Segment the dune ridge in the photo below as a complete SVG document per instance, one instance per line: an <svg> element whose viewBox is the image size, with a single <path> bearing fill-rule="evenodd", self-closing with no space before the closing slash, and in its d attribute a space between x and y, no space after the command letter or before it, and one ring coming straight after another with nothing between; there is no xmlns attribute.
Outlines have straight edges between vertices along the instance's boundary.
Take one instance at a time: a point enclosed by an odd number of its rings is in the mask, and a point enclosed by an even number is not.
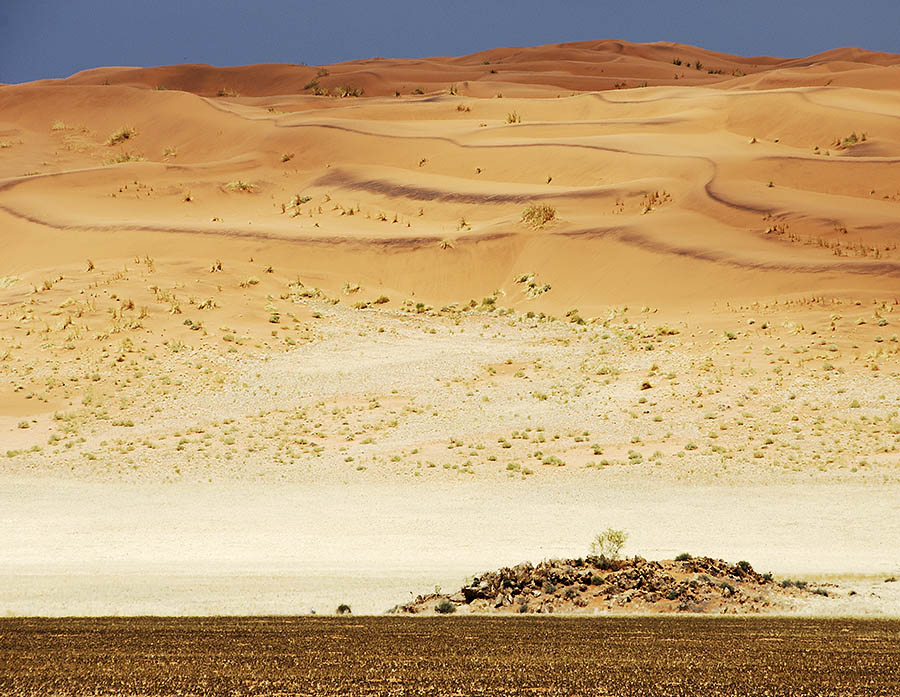
<svg viewBox="0 0 900 697"><path fill-rule="evenodd" d="M283 63L228 67L205 65L183 65L146 68L114 67L89 69L55 82L76 85L114 84L141 87L175 89L211 97L226 89L243 95L261 97L309 91L312 82L329 89L349 83L359 87L372 96L390 96L396 91L425 86L442 91L447 80L459 83L484 83L487 89L508 84L518 90L531 89L538 96L546 96L550 90L592 91L645 84L656 86L671 84L707 85L724 84L731 88L741 84L772 87L781 82L820 84L838 79L845 73L900 65L898 55L848 47L835 49L807 57L781 58L766 56L743 57L670 42L640 44L615 39L484 50L460 57L433 57L417 59L375 58L322 66ZM877 81L884 78L877 70L866 73L866 79ZM763 83L752 77L764 73ZM535 96L517 92L517 96Z"/></svg>

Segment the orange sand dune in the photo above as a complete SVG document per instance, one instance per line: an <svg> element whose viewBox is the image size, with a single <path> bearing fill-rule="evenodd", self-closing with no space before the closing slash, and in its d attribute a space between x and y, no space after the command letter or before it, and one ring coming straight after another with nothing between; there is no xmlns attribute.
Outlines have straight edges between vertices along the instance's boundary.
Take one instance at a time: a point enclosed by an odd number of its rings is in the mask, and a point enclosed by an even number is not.
<svg viewBox="0 0 900 697"><path fill-rule="evenodd" d="M839 84L883 80L886 88L897 74L868 70L874 67L898 67L900 60L896 55L851 48L837 49L805 58L741 57L668 42L645 44L604 40L518 48L493 49L455 58L394 59L374 58L318 67L290 64L273 64L231 67L188 65L141 68L116 67L87 70L66 79L42 81L78 85L110 84L187 91L206 96L237 94L248 96L267 96L313 92L316 87L331 90L347 85L359 88L368 96L390 96L398 93L445 91L450 84L457 84L479 96L492 96L504 88L519 96L556 96L560 91L571 92L650 85L687 84L730 84L734 77L774 73L770 87L790 79L779 74L786 69L798 84L818 84L837 79Z"/></svg>
<svg viewBox="0 0 900 697"><path fill-rule="evenodd" d="M214 258L243 258L251 247L334 290L347 282L348 269L357 269L393 293L458 303L500 289L512 292L515 275L535 271L555 290L523 304L558 311L577 303L591 313L618 302L681 305L705 299L764 297L782 293L894 292L899 274L900 124L897 112L900 57L845 48L802 59L741 58L681 45L599 41L486 51L458 58L370 59L320 68L280 64L224 68L205 66L95 69L71 77L0 88L0 210L10 242L0 275L35 279L56 265L81 264L85 258L163 255L202 266ZM536 229L520 220L529 203L554 208L555 219ZM345 85L363 90L363 98L313 95ZM28 241L46 240L39 254Z"/></svg>

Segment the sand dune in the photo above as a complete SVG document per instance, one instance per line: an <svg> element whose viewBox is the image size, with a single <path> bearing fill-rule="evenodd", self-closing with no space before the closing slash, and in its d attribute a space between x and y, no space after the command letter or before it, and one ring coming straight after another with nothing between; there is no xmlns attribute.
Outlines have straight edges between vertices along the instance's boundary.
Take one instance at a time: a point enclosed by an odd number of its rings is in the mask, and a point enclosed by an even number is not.
<svg viewBox="0 0 900 697"><path fill-rule="evenodd" d="M862 71L862 80L885 80L878 86L889 87L888 74L868 68L898 67L897 55L844 47L806 58L740 57L673 43L636 44L622 41L604 40L529 47L492 49L465 56L418 59L367 59L327 66L272 64L222 68L206 65L165 66L150 68L109 67L84 71L62 81L67 84L88 85L110 84L186 91L210 97L221 91L234 91L246 96L274 96L313 90L306 86L314 81L328 89L350 84L363 89L369 96L390 96L399 90L402 94L418 88L441 92L451 83L466 83L481 96L491 96L487 90L506 85L519 96L545 96L548 91L562 89L577 92L609 89L619 85L634 87L645 82L653 86L685 81L688 85L727 83L733 78L762 74L771 76L770 87L789 78L781 76L785 70L802 84L804 74L811 84L822 84L813 76Z"/></svg>
<svg viewBox="0 0 900 697"><path fill-rule="evenodd" d="M721 302L752 303L786 297L894 298L900 273L900 176L899 56L847 48L799 59L730 56L683 45L601 41L495 50L455 58L375 59L318 67L288 65L97 68L70 77L0 88L0 209L6 240L0 295L8 308L36 304L32 289L48 302L47 315L92 277L88 265L107 269L143 258L172 267L169 277L176 287L186 272L205 279L208 266L273 268L283 291L287 278L311 279L332 298L360 277L395 310L407 301L438 305L501 293L517 298L516 276L530 271L553 291L514 301L522 309L561 315L574 306L584 315L599 316L617 304L695 311ZM215 282L217 305L239 305L258 289ZM530 203L550 206L556 217L538 228L522 223L522 212ZM314 96L344 85L362 89L363 97ZM151 316L143 319L162 342L168 330Z"/></svg>

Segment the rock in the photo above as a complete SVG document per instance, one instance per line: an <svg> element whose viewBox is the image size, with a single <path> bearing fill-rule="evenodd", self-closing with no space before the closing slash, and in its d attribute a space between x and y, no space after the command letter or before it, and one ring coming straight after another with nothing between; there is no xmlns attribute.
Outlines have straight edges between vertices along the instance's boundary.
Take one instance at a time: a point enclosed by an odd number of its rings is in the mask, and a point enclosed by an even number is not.
<svg viewBox="0 0 900 697"><path fill-rule="evenodd" d="M395 612L414 614L433 607L443 600L466 606L469 612L529 612L528 599L535 605L530 609L540 613L561 612L582 612L591 605L590 598L606 598L606 606L620 612L674 612L741 613L773 611L790 607L792 598L807 596L813 589L783 588L756 572L745 562L734 565L707 557L697 557L681 562L648 561L638 557L620 560L591 556L586 559L541 561L537 566L526 563L480 574L453 595L439 594L419 595L413 602L397 607Z"/></svg>

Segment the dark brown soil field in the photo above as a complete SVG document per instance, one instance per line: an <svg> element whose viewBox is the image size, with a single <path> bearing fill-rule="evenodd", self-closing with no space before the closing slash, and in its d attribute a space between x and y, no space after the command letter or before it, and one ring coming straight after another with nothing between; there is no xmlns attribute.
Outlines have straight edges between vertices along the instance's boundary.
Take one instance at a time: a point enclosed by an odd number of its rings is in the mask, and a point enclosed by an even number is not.
<svg viewBox="0 0 900 697"><path fill-rule="evenodd" d="M789 696L900 695L900 620L877 620L649 618L299 618L145 618L55 619L9 618L0 620L0 695L560 695L695 696L768 695Z"/></svg>

